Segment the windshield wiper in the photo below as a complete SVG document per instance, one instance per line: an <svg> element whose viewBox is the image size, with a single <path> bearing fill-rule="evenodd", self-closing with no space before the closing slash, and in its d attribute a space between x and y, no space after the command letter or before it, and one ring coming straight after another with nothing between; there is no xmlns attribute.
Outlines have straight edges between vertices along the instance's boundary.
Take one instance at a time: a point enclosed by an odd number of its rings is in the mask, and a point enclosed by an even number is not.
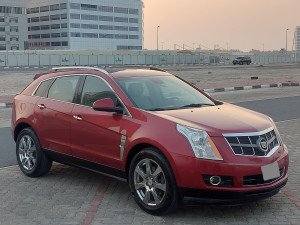
<svg viewBox="0 0 300 225"><path fill-rule="evenodd" d="M193 108L205 106L215 106L212 104L208 104L205 103L201 104L191 104L185 105L179 108Z"/></svg>

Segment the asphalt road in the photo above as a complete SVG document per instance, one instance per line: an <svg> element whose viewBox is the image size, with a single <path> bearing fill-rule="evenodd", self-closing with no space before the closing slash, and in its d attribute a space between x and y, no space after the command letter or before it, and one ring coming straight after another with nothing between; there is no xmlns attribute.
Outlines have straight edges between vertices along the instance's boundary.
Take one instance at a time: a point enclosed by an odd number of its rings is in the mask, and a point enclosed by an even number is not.
<svg viewBox="0 0 300 225"><path fill-rule="evenodd" d="M276 122L300 118L300 106L299 108L300 100L300 96L293 96L289 97L270 99L264 100L250 101L235 103L233 103L237 105L243 107L263 113L269 116ZM17 164L16 160L15 151L15 144L12 138L10 128L0 128L0 168Z"/></svg>

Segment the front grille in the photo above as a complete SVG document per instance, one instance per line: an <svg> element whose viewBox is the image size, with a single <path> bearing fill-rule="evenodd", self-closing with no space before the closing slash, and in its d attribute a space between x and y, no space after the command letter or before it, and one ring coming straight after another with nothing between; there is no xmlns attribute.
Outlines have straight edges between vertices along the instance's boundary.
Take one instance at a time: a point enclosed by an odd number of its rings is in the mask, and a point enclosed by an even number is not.
<svg viewBox="0 0 300 225"><path fill-rule="evenodd" d="M228 134L223 134L223 135L227 141L233 151L235 155L250 156L258 156L262 157L271 155L272 154L277 150L279 146L279 142L275 132L273 128L262 132L250 133ZM266 144L263 149L260 145L260 141L265 141Z"/></svg>
<svg viewBox="0 0 300 225"><path fill-rule="evenodd" d="M272 179L265 181L264 182L263 176L262 174L246 176L243 177L243 185L245 186L262 185L271 183L279 179L283 176L284 172L284 168L282 168L278 171L280 172L280 177Z"/></svg>

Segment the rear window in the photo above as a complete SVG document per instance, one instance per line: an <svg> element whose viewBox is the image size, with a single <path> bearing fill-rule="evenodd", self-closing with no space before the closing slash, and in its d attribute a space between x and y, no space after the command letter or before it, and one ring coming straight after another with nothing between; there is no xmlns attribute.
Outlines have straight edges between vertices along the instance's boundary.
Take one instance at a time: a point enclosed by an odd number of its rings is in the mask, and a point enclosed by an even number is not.
<svg viewBox="0 0 300 225"><path fill-rule="evenodd" d="M34 96L45 97L46 93L46 91L51 83L52 81L52 79L51 79L49 80L48 80L41 82L37 89L36 90L34 94Z"/></svg>

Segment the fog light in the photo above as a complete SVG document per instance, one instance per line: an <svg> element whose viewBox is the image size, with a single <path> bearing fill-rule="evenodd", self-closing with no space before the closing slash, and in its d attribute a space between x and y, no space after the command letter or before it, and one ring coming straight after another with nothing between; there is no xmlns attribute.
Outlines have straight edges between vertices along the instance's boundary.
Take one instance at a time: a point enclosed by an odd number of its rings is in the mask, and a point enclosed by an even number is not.
<svg viewBox="0 0 300 225"><path fill-rule="evenodd" d="M221 177L219 176L211 176L209 180L210 180L211 185L216 186L218 186L221 182Z"/></svg>

